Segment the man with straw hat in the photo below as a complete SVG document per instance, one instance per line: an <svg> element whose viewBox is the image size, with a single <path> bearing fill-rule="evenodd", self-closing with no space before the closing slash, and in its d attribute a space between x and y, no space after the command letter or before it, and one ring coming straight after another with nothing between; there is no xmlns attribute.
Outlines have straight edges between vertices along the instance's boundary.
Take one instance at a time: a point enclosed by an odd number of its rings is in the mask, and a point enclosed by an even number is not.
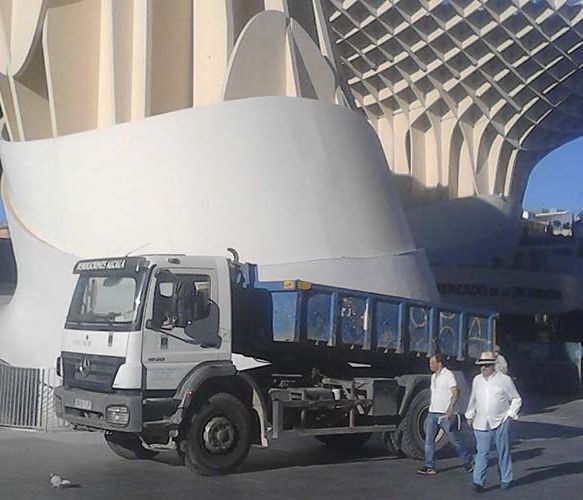
<svg viewBox="0 0 583 500"><path fill-rule="evenodd" d="M475 459L475 467L473 473L473 482L476 492L483 492L486 475L488 456L490 448L491 439L494 438L498 455L498 468L502 489L508 489L512 480L512 467L509 438L509 425L510 419L517 420L522 401L511 378L503 373L495 371L496 358L494 352L484 351L476 362L480 367L481 373L474 378L470 398L465 416L468 422L473 428L476 441L477 453Z"/></svg>

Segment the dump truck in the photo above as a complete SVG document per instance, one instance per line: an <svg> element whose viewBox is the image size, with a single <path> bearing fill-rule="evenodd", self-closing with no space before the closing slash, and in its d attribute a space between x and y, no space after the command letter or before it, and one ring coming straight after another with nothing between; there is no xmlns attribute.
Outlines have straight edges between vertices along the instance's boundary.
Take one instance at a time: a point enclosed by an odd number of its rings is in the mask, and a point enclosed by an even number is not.
<svg viewBox="0 0 583 500"><path fill-rule="evenodd" d="M421 459L424 445L424 423L429 404L429 380L426 358L436 351L446 356L453 368L463 368L482 351L492 349L496 314L441 307L413 299L317 284L292 277L288 280L260 281L257 266L231 258L176 255L145 255L79 261L73 269L78 278L64 327L63 346L56 366L63 383L53 391L57 415L78 429L102 431L111 451L127 459L149 458L166 449L174 449L187 467L204 475L226 474L235 470L246 458L252 445L263 447L291 432L310 435L329 447L353 449L364 445L373 433L381 433L388 450ZM438 436L437 448L445 444L444 436Z"/></svg>

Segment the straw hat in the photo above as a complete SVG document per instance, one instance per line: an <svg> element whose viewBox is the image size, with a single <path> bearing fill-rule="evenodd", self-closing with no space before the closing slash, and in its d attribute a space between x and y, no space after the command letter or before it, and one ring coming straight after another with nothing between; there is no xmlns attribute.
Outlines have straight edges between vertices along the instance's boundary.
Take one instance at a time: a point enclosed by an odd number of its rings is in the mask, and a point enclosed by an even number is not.
<svg viewBox="0 0 583 500"><path fill-rule="evenodd" d="M491 365L496 363L496 359L494 353L490 351L485 351L481 353L480 358L474 363L477 365Z"/></svg>

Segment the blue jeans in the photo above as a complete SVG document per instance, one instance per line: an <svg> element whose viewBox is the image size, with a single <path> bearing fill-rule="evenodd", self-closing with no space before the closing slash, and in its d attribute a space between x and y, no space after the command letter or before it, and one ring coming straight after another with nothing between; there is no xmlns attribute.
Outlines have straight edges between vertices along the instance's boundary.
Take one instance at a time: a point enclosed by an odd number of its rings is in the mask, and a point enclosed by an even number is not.
<svg viewBox="0 0 583 500"><path fill-rule="evenodd" d="M508 419L495 429L483 431L473 429L476 440L477 453L475 460L475 468L473 474L473 482L478 485L483 486L485 482L487 467L488 456L490 449L492 435L494 436L498 457L498 472L502 483L510 483L513 478L511 457L509 441L509 419Z"/></svg>
<svg viewBox="0 0 583 500"><path fill-rule="evenodd" d="M455 448L461 459L466 463L471 463L471 456L468 452L463 444L460 434L457 430L450 431L451 420L446 418L444 413L433 413L429 412L427 417L425 427L426 434L425 445L425 456L424 465L433 468L434 466L435 439L439 426L445 432L450 442Z"/></svg>

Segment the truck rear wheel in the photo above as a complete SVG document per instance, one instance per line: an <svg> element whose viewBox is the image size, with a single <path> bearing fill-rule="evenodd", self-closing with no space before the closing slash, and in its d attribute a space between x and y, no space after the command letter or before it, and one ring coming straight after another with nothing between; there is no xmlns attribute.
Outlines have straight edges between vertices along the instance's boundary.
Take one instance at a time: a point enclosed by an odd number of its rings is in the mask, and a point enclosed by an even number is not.
<svg viewBox="0 0 583 500"><path fill-rule="evenodd" d="M159 453L148 449L143 444L138 435L134 434L118 432L107 431L104 435L105 440L111 450L120 457L130 460L148 459L152 458Z"/></svg>
<svg viewBox="0 0 583 500"><path fill-rule="evenodd" d="M355 434L339 434L317 435L316 439L333 449L346 450L362 448L367 443L371 436L371 433L357 433Z"/></svg>
<svg viewBox="0 0 583 500"><path fill-rule="evenodd" d="M242 402L233 395L225 393L218 393L209 398L202 408L192 416L191 425L187 432L183 448L186 467L203 475L218 475L233 472L244 460L247 456L251 445L251 424L250 413Z"/></svg>
<svg viewBox="0 0 583 500"><path fill-rule="evenodd" d="M410 458L420 459L424 459L425 433L425 426L430 404L430 389L423 389L413 399L397 431L397 442L401 451ZM439 428L435 443L435 451L436 453L446 447L448 443L446 434Z"/></svg>

